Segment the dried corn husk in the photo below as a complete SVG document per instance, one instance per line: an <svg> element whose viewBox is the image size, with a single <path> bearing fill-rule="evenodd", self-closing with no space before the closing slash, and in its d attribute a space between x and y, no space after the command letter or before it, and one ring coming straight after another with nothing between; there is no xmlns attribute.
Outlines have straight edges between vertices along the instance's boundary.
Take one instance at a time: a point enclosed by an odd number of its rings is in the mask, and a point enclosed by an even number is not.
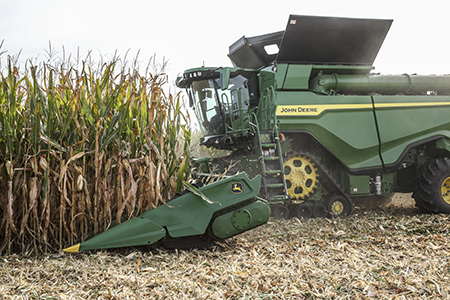
<svg viewBox="0 0 450 300"><path fill-rule="evenodd" d="M80 173L77 177L76 183L77 191L80 192L83 190L84 183L84 179L82 175Z"/></svg>

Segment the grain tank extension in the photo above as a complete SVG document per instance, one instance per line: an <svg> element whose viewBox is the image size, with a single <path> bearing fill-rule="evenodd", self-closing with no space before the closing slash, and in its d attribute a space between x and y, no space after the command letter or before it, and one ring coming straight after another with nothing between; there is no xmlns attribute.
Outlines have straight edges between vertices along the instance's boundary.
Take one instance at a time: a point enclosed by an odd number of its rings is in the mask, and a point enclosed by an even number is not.
<svg viewBox="0 0 450 300"><path fill-rule="evenodd" d="M450 76L392 75L375 75L373 64L393 20L339 18L291 15L285 31L253 37L242 37L229 48L229 56L235 67L204 67L187 70L178 81L178 86L186 89L202 130L201 143L208 147L230 151L228 156L214 159L202 158L196 160L197 174L203 176L216 169L218 173L229 167L231 161L236 163L231 171L244 171L251 177L261 174L261 195L271 204L272 214L277 217L305 217L344 216L353 213L353 199L362 198L372 201L378 197L386 197L395 192L411 192L420 210L427 213L450 213L450 80Z"/></svg>

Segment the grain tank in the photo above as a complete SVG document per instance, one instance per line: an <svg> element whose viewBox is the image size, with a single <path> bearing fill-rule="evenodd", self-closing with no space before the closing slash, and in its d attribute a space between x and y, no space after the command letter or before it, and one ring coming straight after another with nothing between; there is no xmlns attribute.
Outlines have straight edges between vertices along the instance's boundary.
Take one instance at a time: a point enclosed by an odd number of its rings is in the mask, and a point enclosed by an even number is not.
<svg viewBox="0 0 450 300"><path fill-rule="evenodd" d="M186 70L177 85L185 89L198 119L202 134L201 143L208 147L230 151L228 155L216 159L200 158L195 161L198 176L209 174L215 169L219 173L225 171L244 171L251 177L262 174L260 195L271 203L272 214L277 217L305 217L344 216L353 213L352 199L362 198L372 201L378 197L386 197L396 192L411 192L420 210L427 213L450 213L450 76L394 75L375 74L373 64L393 20L340 18L290 15L286 30L254 37L243 37L230 46L229 55L234 67L203 67Z"/></svg>

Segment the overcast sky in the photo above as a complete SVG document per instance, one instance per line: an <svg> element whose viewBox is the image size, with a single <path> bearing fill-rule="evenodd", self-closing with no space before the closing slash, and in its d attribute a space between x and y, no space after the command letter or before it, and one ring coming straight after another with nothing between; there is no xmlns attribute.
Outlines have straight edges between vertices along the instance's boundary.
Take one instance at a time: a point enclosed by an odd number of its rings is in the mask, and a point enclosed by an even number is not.
<svg viewBox="0 0 450 300"><path fill-rule="evenodd" d="M415 73L424 74L450 74L449 6L448 0L408 1L387 0L367 1L334 0L258 1L189 1L93 0L0 0L0 41L4 40L1 51L7 51L2 56L3 61L7 55L17 55L21 50L20 61L37 57L44 58L49 42L62 55L63 45L67 55L76 53L78 48L82 58L91 50L93 55L111 56L116 50L123 57L128 50L131 58L140 50L140 60L146 62L155 54L158 61L169 60L167 72L172 82L186 69L201 66L232 66L228 58L228 47L242 36L252 36L284 30L290 14L343 17L394 19L393 24L374 64L378 73L389 74Z"/></svg>

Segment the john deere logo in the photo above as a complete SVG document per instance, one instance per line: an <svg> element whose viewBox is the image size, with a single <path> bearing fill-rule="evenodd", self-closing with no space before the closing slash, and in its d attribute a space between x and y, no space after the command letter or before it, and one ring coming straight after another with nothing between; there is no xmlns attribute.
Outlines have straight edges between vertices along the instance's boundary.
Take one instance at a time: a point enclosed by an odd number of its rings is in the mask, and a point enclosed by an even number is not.
<svg viewBox="0 0 450 300"><path fill-rule="evenodd" d="M243 193L243 184L240 182L233 182L231 185L231 192L234 194L239 194Z"/></svg>

